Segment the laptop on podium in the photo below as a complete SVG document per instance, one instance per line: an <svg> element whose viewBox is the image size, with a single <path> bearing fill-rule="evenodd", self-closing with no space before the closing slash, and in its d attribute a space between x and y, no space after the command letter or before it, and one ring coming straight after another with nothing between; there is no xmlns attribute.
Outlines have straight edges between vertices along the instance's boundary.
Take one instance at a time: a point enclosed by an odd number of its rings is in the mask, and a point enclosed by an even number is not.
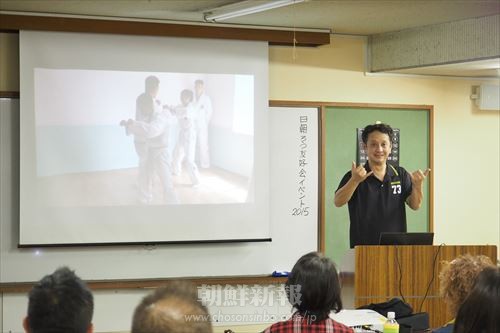
<svg viewBox="0 0 500 333"><path fill-rule="evenodd" d="M433 245L433 239L434 233L430 232L383 232L380 234L379 245Z"/></svg>

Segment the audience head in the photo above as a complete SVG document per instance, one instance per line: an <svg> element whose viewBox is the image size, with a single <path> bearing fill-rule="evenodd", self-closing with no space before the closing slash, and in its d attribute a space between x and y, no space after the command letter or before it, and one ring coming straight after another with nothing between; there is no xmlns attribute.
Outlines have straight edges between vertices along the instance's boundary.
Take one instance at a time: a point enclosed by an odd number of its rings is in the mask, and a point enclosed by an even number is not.
<svg viewBox="0 0 500 333"><path fill-rule="evenodd" d="M479 274L472 290L458 310L454 328L454 333L467 333L471 332L484 333L500 333L500 269L497 267L487 267Z"/></svg>
<svg viewBox="0 0 500 333"><path fill-rule="evenodd" d="M301 257L294 266L286 283L287 296L291 304L304 316L308 316L310 321L319 321L327 318L331 310L337 312L342 309L342 305L339 278L334 263L328 258L317 252L311 252Z"/></svg>
<svg viewBox="0 0 500 333"><path fill-rule="evenodd" d="M93 297L91 292L82 280L72 271L68 267L63 267L58 269L53 273L42 278L39 282L35 284L29 295L28 312L23 324L26 332L31 333L88 333L93 331L92 323L93 307Z"/></svg>
<svg viewBox="0 0 500 333"><path fill-rule="evenodd" d="M439 275L440 283L440 291L446 303L451 314L455 316L460 306L468 295L478 274L486 267L493 267L493 263L491 262L490 258L483 255L473 256L466 254L456 258L450 262L446 262Z"/></svg>
<svg viewBox="0 0 500 333"><path fill-rule="evenodd" d="M167 286L157 289L151 294L143 298L140 304L136 307L133 319L131 333L211 333L212 329L209 315L205 306L199 302L197 295L197 289L190 283L182 281L172 281Z"/></svg>
<svg viewBox="0 0 500 333"><path fill-rule="evenodd" d="M389 141L392 144L394 133L393 134L393 129L389 125L381 123L379 123L375 124L367 125L364 129L362 133L362 140L365 145L367 145L369 136L371 133L377 131L381 133L386 134L388 135Z"/></svg>

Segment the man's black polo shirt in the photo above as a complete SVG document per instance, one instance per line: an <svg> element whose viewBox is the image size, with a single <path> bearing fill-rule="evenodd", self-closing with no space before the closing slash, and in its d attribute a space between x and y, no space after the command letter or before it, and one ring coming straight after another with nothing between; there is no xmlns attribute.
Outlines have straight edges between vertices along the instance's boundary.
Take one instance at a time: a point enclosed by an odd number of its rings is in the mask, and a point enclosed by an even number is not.
<svg viewBox="0 0 500 333"><path fill-rule="evenodd" d="M405 202L412 190L412 185L410 176L404 168L400 167L392 166L388 164L386 170L383 182L372 175L359 184L348 203L350 222L350 244L351 248L357 245L379 245L380 232L406 232L406 219ZM350 170L344 176L339 185L337 190L344 186L352 176ZM364 166L367 172L371 170L367 162Z"/></svg>

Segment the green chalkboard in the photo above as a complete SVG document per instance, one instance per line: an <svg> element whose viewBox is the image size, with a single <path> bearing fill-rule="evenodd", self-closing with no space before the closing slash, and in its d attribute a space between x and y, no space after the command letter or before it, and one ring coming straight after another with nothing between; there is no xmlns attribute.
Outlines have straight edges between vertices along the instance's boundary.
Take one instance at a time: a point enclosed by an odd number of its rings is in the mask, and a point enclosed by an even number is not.
<svg viewBox="0 0 500 333"><path fill-rule="evenodd" d="M409 108L405 106L371 107L364 105L359 107L349 106L328 106L323 108L323 122L324 180L324 199L325 203L324 216L324 241L325 253L337 263L341 263L344 255L349 250L349 218L347 205L338 208L333 205L334 194L343 175L350 170L352 161L356 161L356 129L380 121L400 130L400 165L410 172L420 169L432 168L432 139L431 135L432 107L420 107ZM408 231L432 231L430 187L432 188L432 177L427 178L424 188L424 200L421 207L418 211L414 211L407 207L407 219Z"/></svg>

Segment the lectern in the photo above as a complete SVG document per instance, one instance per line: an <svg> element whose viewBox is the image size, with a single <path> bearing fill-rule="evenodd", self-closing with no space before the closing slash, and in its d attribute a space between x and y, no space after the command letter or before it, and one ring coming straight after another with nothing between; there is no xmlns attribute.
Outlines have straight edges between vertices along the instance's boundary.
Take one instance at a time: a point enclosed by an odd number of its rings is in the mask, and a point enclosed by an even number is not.
<svg viewBox="0 0 500 333"><path fill-rule="evenodd" d="M385 302L394 297L404 296L405 300L413 307L414 312L425 312L429 313L431 327L438 327L452 319L447 312L445 302L439 294L439 281L438 276L442 261L449 261L462 254L483 255L489 256L494 264L497 259L497 246L453 246L441 245L439 246L355 246L355 275L354 279L355 297L355 306L358 307L367 304Z"/></svg>

